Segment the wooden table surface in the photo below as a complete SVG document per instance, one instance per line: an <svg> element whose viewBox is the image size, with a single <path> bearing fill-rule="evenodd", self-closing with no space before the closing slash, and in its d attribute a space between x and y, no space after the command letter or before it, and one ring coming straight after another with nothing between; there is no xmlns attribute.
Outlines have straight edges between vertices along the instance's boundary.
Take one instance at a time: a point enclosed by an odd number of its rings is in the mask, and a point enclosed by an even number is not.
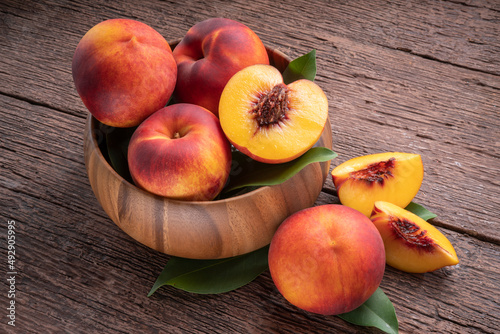
<svg viewBox="0 0 500 334"><path fill-rule="evenodd" d="M185 1L27 1L1 0L0 5L0 220L2 282L0 296L1 333L322 333L326 332L375 333L379 330L352 325L335 316L319 316L299 310L284 300L275 288L268 271L241 289L218 295L196 295L166 286L151 297L146 296L169 257L139 244L122 232L107 216L97 202L88 181L83 158L83 130L87 112L74 87L71 72L72 53L81 37L94 25L108 18L132 18L151 25L168 40L180 39L192 25L209 17L226 17L242 22L254 30L266 44L294 58L316 48L318 65L317 83L325 90L329 100L334 149L338 154L331 167L356 156L386 151L414 152L423 155L425 179L415 201L439 216L431 222L447 236L456 249L461 264L426 274L409 274L387 267L381 286L396 308L401 333L496 333L500 327L499 283L500 275L500 2L495 0L405 1L331 1L309 0L279 1ZM7 226L16 222L15 296L16 314L15 328L7 324L8 291ZM332 180L328 178L316 204L339 203Z"/></svg>

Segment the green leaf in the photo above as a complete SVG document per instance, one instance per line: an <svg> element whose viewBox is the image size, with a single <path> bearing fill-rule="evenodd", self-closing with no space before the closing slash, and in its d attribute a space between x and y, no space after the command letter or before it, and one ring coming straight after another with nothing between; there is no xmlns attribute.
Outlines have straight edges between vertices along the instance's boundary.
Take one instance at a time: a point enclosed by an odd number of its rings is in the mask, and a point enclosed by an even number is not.
<svg viewBox="0 0 500 334"><path fill-rule="evenodd" d="M427 221L428 220L437 217L437 215L429 211L425 208L417 203L411 202L405 209L413 213L423 219Z"/></svg>
<svg viewBox="0 0 500 334"><path fill-rule="evenodd" d="M132 135L136 128L135 126L131 128L112 128L106 135L106 142L109 159L111 165L116 172L125 179L130 182L132 182L128 166L127 154L129 142Z"/></svg>
<svg viewBox="0 0 500 334"><path fill-rule="evenodd" d="M249 283L253 280L268 268L268 261L267 257L269 245L252 252L235 257L213 260L199 260L176 257L171 257L157 279L148 295L149 298L158 288L164 285L170 285L188 292L203 294L215 294L227 292L238 288Z"/></svg>
<svg viewBox="0 0 500 334"><path fill-rule="evenodd" d="M330 149L323 147L313 147L301 156L289 162L280 164L270 164L258 162L246 156L242 153L237 151L233 153L233 165L231 170L229 182L223 191L226 194L245 187L268 186L279 184L284 182L295 175L306 166L311 163L328 161L333 159L338 155Z"/></svg>
<svg viewBox="0 0 500 334"><path fill-rule="evenodd" d="M375 327L387 333L398 333L398 329L399 327L397 318L393 304L385 294L379 287L371 297L362 305L356 309L350 312L338 315L341 318L353 324L362 326Z"/></svg>
<svg viewBox="0 0 500 334"><path fill-rule="evenodd" d="M312 49L309 53L302 56L291 61L283 73L284 84L288 84L299 79L307 79L313 82L316 76L316 50Z"/></svg>

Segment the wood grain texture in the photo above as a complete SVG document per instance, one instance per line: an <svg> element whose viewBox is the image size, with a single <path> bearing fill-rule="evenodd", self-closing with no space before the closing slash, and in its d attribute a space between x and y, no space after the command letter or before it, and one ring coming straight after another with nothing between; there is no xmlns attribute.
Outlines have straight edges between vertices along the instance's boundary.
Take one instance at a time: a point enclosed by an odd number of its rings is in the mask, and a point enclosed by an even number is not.
<svg viewBox="0 0 500 334"><path fill-rule="evenodd" d="M83 130L87 113L72 84L71 59L78 41L89 28L107 18L128 17L149 23L169 40L181 38L190 26L208 17L225 16L249 25L267 44L294 58L316 48L318 60L317 82L329 97L334 150L340 154L331 167L358 155L391 150L421 152L425 169L424 183L415 200L439 215L433 222L452 241L461 262L458 266L422 275L406 274L388 267L381 286L395 306L402 333L496 333L500 327L498 281L500 277L500 200L498 195L500 167L500 93L500 9L498 1L477 0L437 1L292 1L140 1L2 1L0 8L0 185L0 221L1 257L5 259L6 221L13 218L18 224L17 324L14 330L2 320L0 332L13 333L316 333L374 333L378 330L351 325L336 317L324 317L302 312L286 302L274 287L268 271L243 288L226 294L201 296L183 292L172 287L162 288L150 298L145 297L169 257L143 246L121 231L99 206L88 181L83 154ZM338 202L332 182L328 179L315 205ZM6 293L0 292L0 307L8 303ZM8 287L3 279L2 292Z"/></svg>

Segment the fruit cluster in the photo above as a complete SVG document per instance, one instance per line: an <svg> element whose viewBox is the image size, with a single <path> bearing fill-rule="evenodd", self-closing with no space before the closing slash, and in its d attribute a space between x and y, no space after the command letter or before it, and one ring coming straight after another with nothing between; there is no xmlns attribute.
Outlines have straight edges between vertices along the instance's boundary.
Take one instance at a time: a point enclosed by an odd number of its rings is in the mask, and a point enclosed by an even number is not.
<svg viewBox="0 0 500 334"><path fill-rule="evenodd" d="M102 123L114 127L136 127L128 145L128 166L135 185L155 194L175 199L197 201L214 199L226 184L231 166L231 146L253 159L265 163L284 163L299 157L315 144L322 133L328 118L328 101L322 89L312 81L301 79L285 84L281 73L269 63L268 53L258 36L243 24L228 19L214 18L195 24L172 51L170 45L157 31L145 24L129 19L112 19L97 24L85 34L76 48L72 65L73 78L78 93L91 114ZM360 157L347 161L333 169L332 178L342 205L323 205L302 210L290 216L280 225L271 242L268 257L272 279L285 298L302 309L323 314L337 314L351 311L365 302L379 286L387 264L407 272L426 272L458 263L455 251L445 236L424 220L404 209L419 191L424 173L420 155L391 152Z"/></svg>
<svg viewBox="0 0 500 334"><path fill-rule="evenodd" d="M420 155L395 152L389 152L353 158L332 169L332 178L342 205L330 204L305 209L290 216L280 225L271 242L268 258L272 278L281 294L293 304L308 311L328 315L350 312L363 304L378 287L384 274L386 264L406 272L423 273L458 264L458 258L452 245L440 231L420 217L405 209L420 189L423 180L424 170Z"/></svg>
<svg viewBox="0 0 500 334"><path fill-rule="evenodd" d="M403 271L415 273L423 273L436 270L445 266L458 264L458 259L454 248L444 235L433 226L418 216L405 209L411 202L420 189L423 180L424 170L421 155L397 152L388 152L354 158L343 163L334 168L331 174L341 203L359 211L371 219L383 238L388 264Z"/></svg>
<svg viewBox="0 0 500 334"><path fill-rule="evenodd" d="M255 160L266 163L284 163L299 157L315 144L323 132L328 116L328 101L321 88L310 80L302 79L289 84L284 83L281 73L270 64L267 50L257 35L244 24L226 18L211 18L192 26L173 50L163 36L146 24L131 19L110 19L95 25L82 38L75 51L72 64L73 79L78 93L90 113L103 124L114 127L137 127L130 139L127 155L128 165L132 179L137 186L157 195L179 200L202 201L214 199L226 184L231 166L231 146Z"/></svg>

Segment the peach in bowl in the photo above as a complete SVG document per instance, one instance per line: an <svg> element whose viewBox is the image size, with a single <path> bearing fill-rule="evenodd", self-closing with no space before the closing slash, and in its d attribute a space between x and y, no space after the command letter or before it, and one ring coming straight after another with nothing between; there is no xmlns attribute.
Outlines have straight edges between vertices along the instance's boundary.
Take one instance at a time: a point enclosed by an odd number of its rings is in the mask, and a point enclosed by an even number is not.
<svg viewBox="0 0 500 334"><path fill-rule="evenodd" d="M116 225L135 240L155 250L174 256L196 259L216 259L236 256L256 250L269 244L279 225L291 214L313 205L320 193L329 171L330 162L316 162L309 164L287 181L273 186L263 186L243 194L227 198L208 201L187 201L160 196L140 188L120 175L111 165L106 150L106 134L111 128L89 114L84 133L84 149L85 163L90 183L97 200L107 214ZM291 60L282 53L266 47L271 65L283 72ZM315 145L332 149L332 133L329 119L327 119L324 129ZM238 169L232 169L230 173L237 173ZM173 49L177 42L170 43Z"/></svg>

